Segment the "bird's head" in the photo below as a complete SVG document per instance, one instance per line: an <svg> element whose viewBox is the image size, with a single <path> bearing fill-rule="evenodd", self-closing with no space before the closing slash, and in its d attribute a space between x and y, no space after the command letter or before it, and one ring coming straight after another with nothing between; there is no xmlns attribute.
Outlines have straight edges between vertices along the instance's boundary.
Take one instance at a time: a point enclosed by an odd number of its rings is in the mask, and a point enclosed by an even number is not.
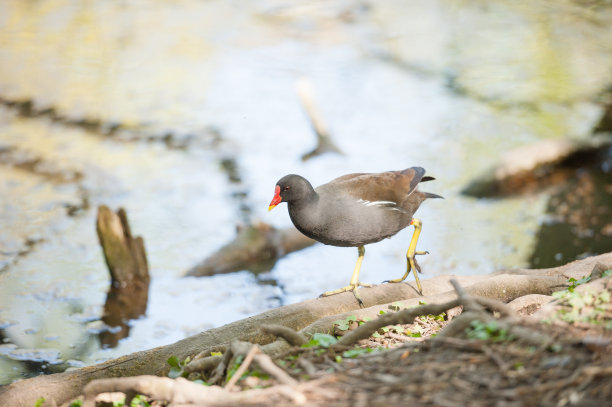
<svg viewBox="0 0 612 407"><path fill-rule="evenodd" d="M283 201L289 203L298 201L307 197L311 194L314 194L314 190L311 184L304 178L298 175L293 174L289 174L280 179L275 187L274 197L270 203L268 210L271 210Z"/></svg>

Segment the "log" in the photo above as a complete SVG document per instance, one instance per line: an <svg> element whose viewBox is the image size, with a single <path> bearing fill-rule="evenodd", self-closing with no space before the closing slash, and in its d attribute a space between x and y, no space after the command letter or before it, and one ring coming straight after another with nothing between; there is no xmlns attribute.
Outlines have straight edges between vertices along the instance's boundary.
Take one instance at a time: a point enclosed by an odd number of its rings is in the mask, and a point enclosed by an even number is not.
<svg viewBox="0 0 612 407"><path fill-rule="evenodd" d="M185 276L204 276L248 270L258 272L271 269L280 257L312 245L316 242L302 234L296 228L278 229L262 222L251 225L237 227L237 237L197 265L187 271Z"/></svg>
<svg viewBox="0 0 612 407"><path fill-rule="evenodd" d="M578 279L590 274L597 263L602 263L605 267L612 268L612 252L578 261L557 268L541 270L511 270L490 275L465 277L439 276L423 281L424 297L419 297L414 287L408 284L384 284L360 291L365 304L370 307L361 311L352 293L344 293L328 297L314 299L270 310L261 314L200 333L172 344L128 355L93 366L86 367L72 371L27 379L10 384L0 389L0 405L31 407L40 396L46 399L49 406L54 402L58 405L69 401L81 394L84 386L94 379L153 374L162 375L168 371L167 359L171 356L177 356L180 360L197 354L204 350L226 344L236 339L260 344L271 343L274 337L260 333L259 326L263 324L279 324L298 330L318 324L323 317L328 321L324 329L337 320L354 313L369 312L388 307L388 303L399 301L409 302L428 301L446 301L455 297L449 280L454 277L470 294L499 299L505 302L524 295L536 293L546 295L561 289L570 277Z"/></svg>
<svg viewBox="0 0 612 407"><path fill-rule="evenodd" d="M470 183L460 192L465 195L479 198L488 197L508 197L536 193L553 186L564 185L568 179L575 177L575 169L582 167L587 167L600 161L601 152L609 148L612 144L609 138L603 137L595 137L590 139L580 140L561 139L557 140L544 140L514 149L505 153L494 168L489 169Z"/></svg>

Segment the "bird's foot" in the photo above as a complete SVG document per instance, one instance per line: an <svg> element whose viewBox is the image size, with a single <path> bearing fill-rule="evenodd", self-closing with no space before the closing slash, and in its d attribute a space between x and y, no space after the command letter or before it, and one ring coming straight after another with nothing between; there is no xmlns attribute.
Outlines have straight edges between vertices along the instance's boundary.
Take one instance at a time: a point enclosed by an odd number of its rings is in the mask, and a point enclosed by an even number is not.
<svg viewBox="0 0 612 407"><path fill-rule="evenodd" d="M325 297L341 293L346 292L352 291L354 295L360 306L364 306L363 300L361 298L358 292L358 287L372 287L375 285L371 284L358 282L358 283L349 285L335 290L325 292L320 295L320 297Z"/></svg>
<svg viewBox="0 0 612 407"><path fill-rule="evenodd" d="M401 277L396 279L390 280L386 280L383 282L390 283L400 283L404 281L412 270L415 276L415 281L417 286L417 290L420 295L423 295L421 285L418 276L417 272L422 274L421 268L416 259L414 255L423 255L429 252L425 251L423 252L415 252L413 256L407 258L408 262L407 263L407 270L405 274Z"/></svg>

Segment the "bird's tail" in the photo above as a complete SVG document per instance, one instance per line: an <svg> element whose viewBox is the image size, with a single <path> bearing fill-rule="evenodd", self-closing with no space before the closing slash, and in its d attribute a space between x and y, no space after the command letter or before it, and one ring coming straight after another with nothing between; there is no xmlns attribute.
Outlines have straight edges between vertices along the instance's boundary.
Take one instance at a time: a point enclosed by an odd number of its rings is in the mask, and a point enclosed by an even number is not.
<svg viewBox="0 0 612 407"><path fill-rule="evenodd" d="M444 197L433 193L425 192L424 192L426 196L426 198L437 198L444 199Z"/></svg>

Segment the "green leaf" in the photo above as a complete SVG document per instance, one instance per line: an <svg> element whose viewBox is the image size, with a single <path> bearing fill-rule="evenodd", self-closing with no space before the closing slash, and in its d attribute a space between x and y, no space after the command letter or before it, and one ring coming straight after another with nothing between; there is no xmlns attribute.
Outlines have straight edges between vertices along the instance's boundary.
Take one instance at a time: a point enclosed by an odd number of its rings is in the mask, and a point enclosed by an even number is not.
<svg viewBox="0 0 612 407"><path fill-rule="evenodd" d="M315 333L312 338L311 341L313 340L317 342L319 347L320 346L326 348L338 342L338 341L334 336L327 334L319 333Z"/></svg>
<svg viewBox="0 0 612 407"><path fill-rule="evenodd" d="M81 407L83 405L83 401L81 400L75 400L70 403L69 407Z"/></svg>
<svg viewBox="0 0 612 407"><path fill-rule="evenodd" d="M178 357L173 355L169 359L168 357L167 363L173 368L180 369L180 363Z"/></svg>
<svg viewBox="0 0 612 407"><path fill-rule="evenodd" d="M346 358L354 358L360 355L365 354L371 352L371 349L367 348L353 348L355 349L350 349L344 352L343 352L342 356Z"/></svg>
<svg viewBox="0 0 612 407"><path fill-rule="evenodd" d="M598 299L603 303L609 303L611 299L611 296L609 291L605 290L599 294Z"/></svg>
<svg viewBox="0 0 612 407"><path fill-rule="evenodd" d="M211 352L211 356L223 356L223 353L221 352Z"/></svg>
<svg viewBox="0 0 612 407"><path fill-rule="evenodd" d="M150 404L146 401L146 396L140 395L136 395L132 400L130 406L131 407L150 407Z"/></svg>
<svg viewBox="0 0 612 407"><path fill-rule="evenodd" d="M37 399L34 405L34 407L41 407L45 402L45 398L43 397L41 397Z"/></svg>
<svg viewBox="0 0 612 407"><path fill-rule="evenodd" d="M612 276L612 269L608 269L610 270L606 270L602 272L602 277L605 277Z"/></svg>
<svg viewBox="0 0 612 407"><path fill-rule="evenodd" d="M336 355L335 359L336 363L340 363L338 364L342 363L342 356L338 355Z"/></svg>
<svg viewBox="0 0 612 407"><path fill-rule="evenodd" d="M396 312L400 310L400 304L399 302L395 302L388 306L389 310L396 311Z"/></svg>
<svg viewBox="0 0 612 407"><path fill-rule="evenodd" d="M356 321L356 316L352 315L345 318L347 319L335 321L334 324L337 325L340 330L348 330L352 322Z"/></svg>

